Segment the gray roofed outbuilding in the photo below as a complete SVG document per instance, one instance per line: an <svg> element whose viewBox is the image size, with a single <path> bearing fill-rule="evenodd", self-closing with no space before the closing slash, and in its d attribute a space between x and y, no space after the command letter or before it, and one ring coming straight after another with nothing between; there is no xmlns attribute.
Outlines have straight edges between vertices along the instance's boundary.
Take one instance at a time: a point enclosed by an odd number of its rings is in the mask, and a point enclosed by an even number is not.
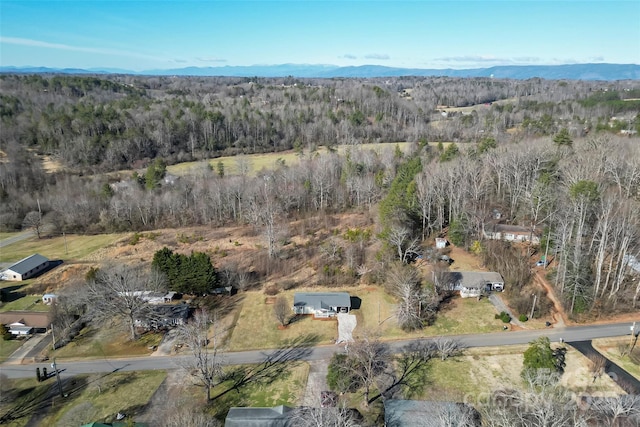
<svg viewBox="0 0 640 427"><path fill-rule="evenodd" d="M225 427L293 427L290 421L290 413L294 409L290 407L282 405L270 408L268 407L231 407L225 420Z"/></svg>
<svg viewBox="0 0 640 427"><path fill-rule="evenodd" d="M35 276L45 270L50 264L49 259L41 255L36 253L17 262L8 267L2 274L5 280L12 280L21 281Z"/></svg>

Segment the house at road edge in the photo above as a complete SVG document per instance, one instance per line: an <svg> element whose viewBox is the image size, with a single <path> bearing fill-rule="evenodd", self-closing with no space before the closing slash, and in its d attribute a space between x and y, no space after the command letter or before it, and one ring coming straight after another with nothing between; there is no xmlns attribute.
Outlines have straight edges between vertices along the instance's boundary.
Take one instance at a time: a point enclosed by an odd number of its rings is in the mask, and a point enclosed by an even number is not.
<svg viewBox="0 0 640 427"><path fill-rule="evenodd" d="M2 272L3 280L14 281L22 281L36 276L45 271L51 264L48 258L36 253L15 263Z"/></svg>
<svg viewBox="0 0 640 427"><path fill-rule="evenodd" d="M314 317L321 318L335 317L337 313L348 313L351 309L351 299L349 294L345 292L325 293L306 293L300 292L294 294L294 301L293 310L295 314L312 314Z"/></svg>

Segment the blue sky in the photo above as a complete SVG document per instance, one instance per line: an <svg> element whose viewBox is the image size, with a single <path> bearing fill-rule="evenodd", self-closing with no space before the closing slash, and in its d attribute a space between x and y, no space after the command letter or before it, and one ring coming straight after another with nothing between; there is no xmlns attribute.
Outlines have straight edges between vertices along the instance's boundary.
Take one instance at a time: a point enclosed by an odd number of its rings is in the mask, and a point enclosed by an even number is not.
<svg viewBox="0 0 640 427"><path fill-rule="evenodd" d="M60 1L0 0L0 65L88 68L118 68L136 71L199 66L298 64L327 64L343 66L371 64L411 68L470 68L500 65L547 65L596 62L640 64L640 1L556 1L552 0L508 1L407 1L251 1L159 1L111 0Z"/></svg>

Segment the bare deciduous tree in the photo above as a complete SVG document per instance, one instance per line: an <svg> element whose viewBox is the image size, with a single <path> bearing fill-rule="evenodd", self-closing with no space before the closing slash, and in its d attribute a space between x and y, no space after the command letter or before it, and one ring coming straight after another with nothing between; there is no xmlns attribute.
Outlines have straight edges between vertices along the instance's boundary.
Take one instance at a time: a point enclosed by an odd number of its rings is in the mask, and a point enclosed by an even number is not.
<svg viewBox="0 0 640 427"><path fill-rule="evenodd" d="M459 340L453 338L445 337L438 337L432 341L438 354L442 361L443 361L450 357L454 357L459 355L464 351L465 345Z"/></svg>
<svg viewBox="0 0 640 427"><path fill-rule="evenodd" d="M218 349L216 339L215 323L210 320L209 312L205 309L200 309L195 312L193 318L186 324L179 327L179 334L184 343L188 345L192 353L192 357L186 363L185 369L190 373L197 385L204 387L206 391L207 401L211 401L211 388L215 386L219 381L222 375L222 369L223 353ZM214 326L213 338L210 343L209 336L209 327ZM213 348L208 348L211 343Z"/></svg>
<svg viewBox="0 0 640 427"><path fill-rule="evenodd" d="M25 216L22 225L24 229L32 229L38 238L39 239L41 238L41 234L43 225L42 216L40 212L36 211L29 211Z"/></svg>
<svg viewBox="0 0 640 427"><path fill-rule="evenodd" d="M355 415L355 411L343 406L335 407L300 407L291 412L289 419L293 426L320 427L356 427L360 426Z"/></svg>
<svg viewBox="0 0 640 427"><path fill-rule="evenodd" d="M389 243L396 249L398 257L403 263L408 263L411 257L419 255L420 251L420 241L419 237L412 237L409 228L398 226L394 226L389 230L388 239Z"/></svg>
<svg viewBox="0 0 640 427"><path fill-rule="evenodd" d="M367 406L371 403L370 394L378 376L384 372L389 362L389 355L387 347L376 338L371 338L366 336L349 345L348 352L348 357L353 363L349 364L354 377L358 378L358 383L362 384L365 405Z"/></svg>
<svg viewBox="0 0 640 427"><path fill-rule="evenodd" d="M107 266L99 270L95 278L87 283L85 296L88 309L93 313L97 320L104 320L116 318L123 320L129 331L131 339L137 339L136 320L141 321L148 320L152 314L152 309L144 297L150 293L157 292L165 292L167 288L166 276L154 270L147 272L140 268L120 264Z"/></svg>
<svg viewBox="0 0 640 427"><path fill-rule="evenodd" d="M594 382L605 373L607 363L607 359L603 356L599 354L590 357L589 370L593 377L593 382Z"/></svg>
<svg viewBox="0 0 640 427"><path fill-rule="evenodd" d="M274 305L274 314L279 323L284 327L288 324L289 316L291 312L291 309L288 302L286 297L281 295L276 298Z"/></svg>
<svg viewBox="0 0 640 427"><path fill-rule="evenodd" d="M438 305L438 299L434 289L421 285L418 271L412 266L400 263L396 263L388 270L386 284L391 294L395 295L399 301L396 311L399 325L404 329L409 330L419 329L434 316Z"/></svg>

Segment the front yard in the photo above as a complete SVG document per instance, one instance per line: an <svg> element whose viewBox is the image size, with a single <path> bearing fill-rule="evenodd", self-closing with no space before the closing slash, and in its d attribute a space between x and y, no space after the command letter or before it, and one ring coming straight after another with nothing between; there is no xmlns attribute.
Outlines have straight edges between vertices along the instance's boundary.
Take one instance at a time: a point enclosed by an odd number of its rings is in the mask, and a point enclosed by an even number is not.
<svg viewBox="0 0 640 427"><path fill-rule="evenodd" d="M354 337L370 334L379 336L383 339L402 339L432 336L493 332L502 331L503 322L494 318L496 311L491 303L486 299L478 300L471 298L464 299L456 297L444 303L434 324L420 331L406 333L399 328L394 314L395 300L378 287L370 286L361 286L346 289L326 288L298 289L280 292L277 296L285 296L292 307L294 292L348 292L351 296L360 298L361 302L360 308L350 312L357 317L357 326L354 332ZM278 347L295 338L306 337L312 338L316 344L333 344L337 337L337 320L315 320L310 316L303 316L296 319L284 329L279 329L272 304L269 298L259 291L242 293L244 299L227 343L229 351L270 348Z"/></svg>
<svg viewBox="0 0 640 427"><path fill-rule="evenodd" d="M135 419L136 414L140 413L167 375L164 371L148 371L146 372L136 372L84 375L63 379L63 390L68 396L64 399L60 398L54 377L40 383L36 379L8 380L2 386L3 394L7 397L0 405L0 416L8 414L16 418L6 424L12 427L19 427L27 425L65 426L77 426L97 421L112 422L119 411Z"/></svg>

